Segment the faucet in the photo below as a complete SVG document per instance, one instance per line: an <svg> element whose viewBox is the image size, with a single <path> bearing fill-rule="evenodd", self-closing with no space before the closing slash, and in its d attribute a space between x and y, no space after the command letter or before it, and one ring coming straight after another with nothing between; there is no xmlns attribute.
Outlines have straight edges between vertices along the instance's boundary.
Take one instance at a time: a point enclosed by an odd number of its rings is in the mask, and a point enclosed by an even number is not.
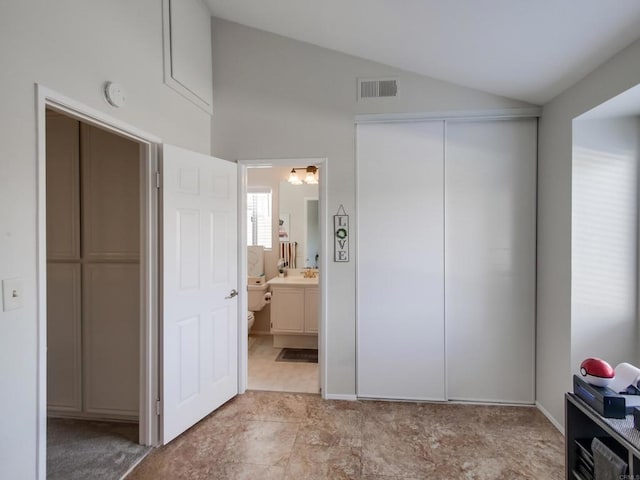
<svg viewBox="0 0 640 480"><path fill-rule="evenodd" d="M303 277L306 278L316 278L317 276L317 270L312 269L311 267L306 267L303 273Z"/></svg>

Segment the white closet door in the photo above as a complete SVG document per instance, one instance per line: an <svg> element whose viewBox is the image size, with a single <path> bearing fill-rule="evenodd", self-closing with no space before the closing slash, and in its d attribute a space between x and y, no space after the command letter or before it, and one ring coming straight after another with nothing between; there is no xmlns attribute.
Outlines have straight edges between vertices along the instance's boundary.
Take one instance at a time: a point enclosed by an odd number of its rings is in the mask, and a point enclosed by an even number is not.
<svg viewBox="0 0 640 480"><path fill-rule="evenodd" d="M441 400L445 399L444 382L443 178L443 122L417 122L406 124L364 124L357 127L358 177L357 316L357 393L359 397Z"/></svg>
<svg viewBox="0 0 640 480"><path fill-rule="evenodd" d="M534 403L535 276L536 154L536 119L503 121L448 122L446 134L445 188L446 195L445 260L445 299L447 342L447 379L449 399L525 403Z"/></svg>

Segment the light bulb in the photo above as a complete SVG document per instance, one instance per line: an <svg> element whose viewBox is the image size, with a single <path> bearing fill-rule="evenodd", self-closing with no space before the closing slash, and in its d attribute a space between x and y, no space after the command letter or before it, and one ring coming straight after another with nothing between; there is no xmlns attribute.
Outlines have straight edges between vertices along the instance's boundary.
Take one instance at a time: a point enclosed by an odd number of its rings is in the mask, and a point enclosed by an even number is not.
<svg viewBox="0 0 640 480"><path fill-rule="evenodd" d="M315 175L317 170L317 167L313 166L309 166L306 170L306 175L304 181L305 183L310 184L318 184L318 181Z"/></svg>
<svg viewBox="0 0 640 480"><path fill-rule="evenodd" d="M288 182L294 185L300 185L303 183L297 175L295 169L292 169L288 179Z"/></svg>

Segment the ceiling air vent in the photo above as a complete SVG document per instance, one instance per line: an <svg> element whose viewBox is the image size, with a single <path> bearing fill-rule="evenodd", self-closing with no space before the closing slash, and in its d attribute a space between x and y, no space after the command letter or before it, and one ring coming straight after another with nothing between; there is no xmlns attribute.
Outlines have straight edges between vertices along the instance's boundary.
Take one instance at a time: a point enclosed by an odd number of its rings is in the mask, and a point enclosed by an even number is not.
<svg viewBox="0 0 640 480"><path fill-rule="evenodd" d="M397 79L384 78L386 79L358 79L358 99L376 98L385 97L396 97L398 94L398 84Z"/></svg>

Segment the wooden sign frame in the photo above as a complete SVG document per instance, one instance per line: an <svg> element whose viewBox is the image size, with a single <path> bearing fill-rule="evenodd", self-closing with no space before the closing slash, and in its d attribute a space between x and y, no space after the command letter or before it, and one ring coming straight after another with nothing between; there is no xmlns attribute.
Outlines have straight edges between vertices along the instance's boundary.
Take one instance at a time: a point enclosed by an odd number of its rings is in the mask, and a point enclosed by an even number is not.
<svg viewBox="0 0 640 480"><path fill-rule="evenodd" d="M335 216L334 214L334 262L349 262L349 217L346 213L342 205L341 204Z"/></svg>

